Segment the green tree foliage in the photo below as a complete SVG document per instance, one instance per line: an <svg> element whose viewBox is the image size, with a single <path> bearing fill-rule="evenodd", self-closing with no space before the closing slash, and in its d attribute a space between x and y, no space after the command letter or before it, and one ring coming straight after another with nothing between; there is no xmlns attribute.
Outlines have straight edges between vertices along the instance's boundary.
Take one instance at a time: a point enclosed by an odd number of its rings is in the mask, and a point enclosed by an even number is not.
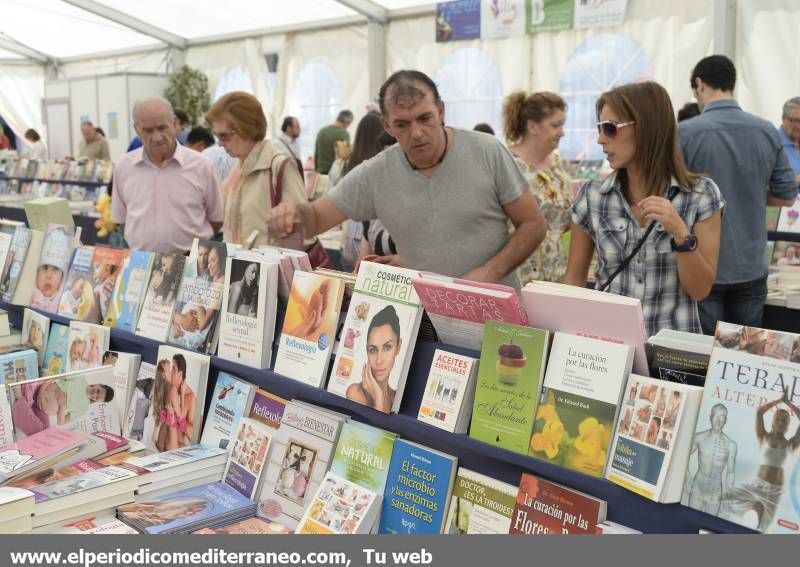
<svg viewBox="0 0 800 567"><path fill-rule="evenodd" d="M210 97L208 87L208 79L203 72L184 65L170 76L169 83L164 93L164 97L172 104L174 109L183 109L189 116L193 125L198 123L210 106Z"/></svg>

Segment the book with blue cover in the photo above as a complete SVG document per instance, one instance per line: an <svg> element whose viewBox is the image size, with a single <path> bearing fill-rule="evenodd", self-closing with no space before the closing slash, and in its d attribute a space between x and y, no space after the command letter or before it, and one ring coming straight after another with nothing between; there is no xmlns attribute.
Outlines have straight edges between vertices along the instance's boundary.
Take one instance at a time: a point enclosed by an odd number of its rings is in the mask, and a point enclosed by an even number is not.
<svg viewBox="0 0 800 567"><path fill-rule="evenodd" d="M451 491L455 480L458 458L406 440L398 439L395 443L388 473L380 521L379 534L439 534L444 532Z"/></svg>
<svg viewBox="0 0 800 567"><path fill-rule="evenodd" d="M241 418L247 414L250 409L257 388L252 384L245 382L230 374L220 371L218 374L209 410L207 414L200 442L205 445L223 448L227 448Z"/></svg>
<svg viewBox="0 0 800 567"><path fill-rule="evenodd" d="M153 259L153 253L139 250L132 252L125 262L121 275L117 280L114 292L105 321L105 325L133 333L136 327L141 306L144 300Z"/></svg>
<svg viewBox="0 0 800 567"><path fill-rule="evenodd" d="M38 353L31 348L26 350L0 355L0 384L6 384L25 381L39 377L38 361Z"/></svg>
<svg viewBox="0 0 800 567"><path fill-rule="evenodd" d="M42 375L49 376L60 374L66 372L66 364L68 356L69 344L69 326L54 322L52 322L45 352L42 368Z"/></svg>
<svg viewBox="0 0 800 567"><path fill-rule="evenodd" d="M165 534L190 533L199 529L220 527L255 515L256 504L229 486L218 481L170 493L154 499L122 506L117 509L119 519L144 533L151 534Z"/></svg>

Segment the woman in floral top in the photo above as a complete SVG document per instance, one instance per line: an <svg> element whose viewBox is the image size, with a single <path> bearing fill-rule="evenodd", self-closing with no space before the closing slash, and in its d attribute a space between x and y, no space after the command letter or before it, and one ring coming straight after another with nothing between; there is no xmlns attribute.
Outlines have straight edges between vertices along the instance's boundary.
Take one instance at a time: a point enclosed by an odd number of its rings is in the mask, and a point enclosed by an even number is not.
<svg viewBox="0 0 800 567"><path fill-rule="evenodd" d="M509 143L509 148L527 177L540 209L548 224L548 231L542 243L517 270L522 285L534 280L560 281L566 270L566 259L562 252L562 234L569 229L571 220L570 209L573 201L571 181L555 151L564 134L563 129L566 117L566 105L563 99L555 93L541 92L528 95L520 90L506 98L503 111L505 136Z"/></svg>

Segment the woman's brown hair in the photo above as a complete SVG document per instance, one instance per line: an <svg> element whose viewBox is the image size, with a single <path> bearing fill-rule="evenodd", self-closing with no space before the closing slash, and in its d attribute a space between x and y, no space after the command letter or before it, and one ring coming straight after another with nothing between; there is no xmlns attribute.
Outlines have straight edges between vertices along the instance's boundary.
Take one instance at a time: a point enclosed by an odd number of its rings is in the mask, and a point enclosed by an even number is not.
<svg viewBox="0 0 800 567"><path fill-rule="evenodd" d="M699 176L688 171L680 152L677 135L677 126L670 98L666 90L656 82L649 81L620 86L602 94L596 104L598 120L602 110L607 104L618 116L620 121L625 122L634 121L633 127L636 147L634 160L644 177L644 183L648 196L660 196L673 176L683 190L689 190L697 183ZM622 183L627 185L627 176L622 169Z"/></svg>
<svg viewBox="0 0 800 567"><path fill-rule="evenodd" d="M503 112L504 133L508 143L516 143L522 140L527 129L528 121L538 122L548 117L556 110L566 111L567 106L564 100L557 94L550 92L539 92L528 95L523 91L516 91L508 96L504 101Z"/></svg>
<svg viewBox="0 0 800 567"><path fill-rule="evenodd" d="M226 94L216 101L205 115L206 122L210 125L215 121L224 120L230 123L234 131L243 138L258 142L263 140L266 136L267 126L267 120L260 102L254 96L244 92L238 91Z"/></svg>

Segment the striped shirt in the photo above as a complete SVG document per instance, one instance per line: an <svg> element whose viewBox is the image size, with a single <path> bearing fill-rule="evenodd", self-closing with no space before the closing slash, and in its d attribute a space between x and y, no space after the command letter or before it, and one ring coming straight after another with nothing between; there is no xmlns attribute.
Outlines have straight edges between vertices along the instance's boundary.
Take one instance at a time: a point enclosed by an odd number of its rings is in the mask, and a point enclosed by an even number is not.
<svg viewBox="0 0 800 567"><path fill-rule="evenodd" d="M672 236L658 223L638 253L610 285L607 292L641 299L647 334L651 337L662 328L701 333L697 304L684 290L680 284L676 254L671 247ZM616 173L603 180L592 181L583 186L572 207L572 220L594 240L597 257L596 282L603 285L641 239L647 227L640 227L625 198ZM701 177L691 191L680 190L671 202L690 230L697 223L710 217L725 205L717 185L709 178ZM677 187L677 181L673 178L669 187Z"/></svg>

